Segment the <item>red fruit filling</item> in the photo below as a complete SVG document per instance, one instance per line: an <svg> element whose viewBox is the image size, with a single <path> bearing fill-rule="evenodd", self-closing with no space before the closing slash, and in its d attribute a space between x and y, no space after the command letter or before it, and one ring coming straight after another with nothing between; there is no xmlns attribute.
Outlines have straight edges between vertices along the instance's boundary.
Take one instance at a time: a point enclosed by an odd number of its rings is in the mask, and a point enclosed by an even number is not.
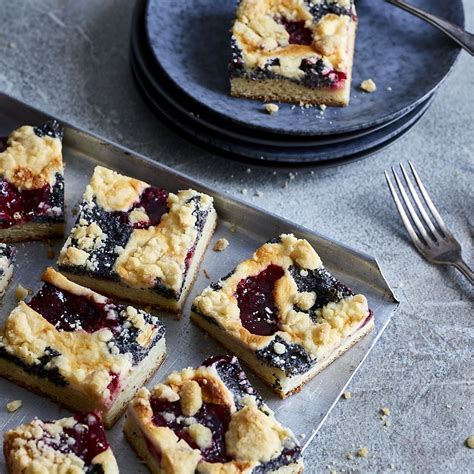
<svg viewBox="0 0 474 474"><path fill-rule="evenodd" d="M163 215L167 213L169 209L167 204L168 192L160 188L150 186L144 190L140 197L140 201L133 206L129 213L134 209L143 207L150 221L145 222L139 222L134 224L134 228L147 228L151 226L155 226L159 224Z"/></svg>
<svg viewBox="0 0 474 474"><path fill-rule="evenodd" d="M253 334L265 336L273 335L278 329L278 315L276 306L274 300L274 288L276 281L280 279L284 274L284 270L280 267L276 265L271 265L256 276L250 277L243 279L238 283L237 290L235 295L237 299L240 312L240 317L243 327Z"/></svg>
<svg viewBox="0 0 474 474"><path fill-rule="evenodd" d="M92 333L104 328L108 328L115 334L121 331L121 327L117 312L119 308L111 303L101 304L83 296L79 296L58 288L48 283L44 283L43 287L38 292L32 299L29 304L31 308L40 314L60 331L65 331L70 332L82 329L88 333ZM106 308L109 304L112 307Z"/></svg>
<svg viewBox="0 0 474 474"><path fill-rule="evenodd" d="M187 418L182 414L180 402L169 402L160 400L155 398L151 398L150 403L153 413L153 423L158 426L170 427L179 438L185 440L192 448L199 449L204 460L208 462L219 462L224 463L230 460L226 454L225 449L225 436L230 420L230 411L228 406L209 403L203 403L202 408L192 417L195 419L194 423L199 423L209 428L212 433L212 444L209 448L200 449L186 428L189 426L186 422Z"/></svg>
<svg viewBox="0 0 474 474"><path fill-rule="evenodd" d="M289 21L285 19L280 19L281 23L285 28L289 35L289 44L307 45L311 45L313 38L313 34L310 29L305 27L305 21Z"/></svg>
<svg viewBox="0 0 474 474"><path fill-rule="evenodd" d="M46 185L39 189L25 190L20 190L11 184L0 178L0 227L5 228L31 221L35 217L45 216L51 209L50 201L51 195L51 187Z"/></svg>
<svg viewBox="0 0 474 474"><path fill-rule="evenodd" d="M74 417L77 422L77 424L70 428L64 428L63 433L60 433L59 440L50 436L47 431L44 431L44 435L41 440L48 446L55 450L65 454L73 453L83 460L86 466L90 466L94 458L109 447L105 434L105 431L99 414L94 412L90 413L79 414ZM75 442L67 441L71 439Z"/></svg>

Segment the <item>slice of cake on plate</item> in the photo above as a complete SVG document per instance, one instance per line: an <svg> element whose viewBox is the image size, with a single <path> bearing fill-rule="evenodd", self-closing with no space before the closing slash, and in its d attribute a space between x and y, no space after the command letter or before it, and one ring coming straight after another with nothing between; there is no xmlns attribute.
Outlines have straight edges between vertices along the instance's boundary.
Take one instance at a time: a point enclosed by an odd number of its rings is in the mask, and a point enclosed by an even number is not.
<svg viewBox="0 0 474 474"><path fill-rule="evenodd" d="M165 356L165 330L163 324L154 316L130 306L120 305L101 295L68 280L49 267L43 275L44 284L28 303L22 302L10 313L0 334L0 375L18 384L48 397L76 411L100 411L106 427L112 426L136 392L159 367Z"/></svg>
<svg viewBox="0 0 474 474"><path fill-rule="evenodd" d="M303 385L374 328L373 316L363 295L354 293L329 273L324 267L319 256L307 241L288 234L273 240L260 247L251 258L239 264L229 275L205 289L194 301L192 309L192 320L249 365L282 399L300 390Z"/></svg>
<svg viewBox="0 0 474 474"><path fill-rule="evenodd" d="M201 260L215 227L216 215L211 197L190 189L173 194L135 179L124 176L103 167L96 167L90 182L86 189L77 222L63 248L58 261L60 270L74 281L102 292L146 304L152 304L174 312L180 311L197 272Z"/></svg>
<svg viewBox="0 0 474 474"><path fill-rule="evenodd" d="M353 59L357 19L353 0L243 0L239 3L232 31L232 58L229 64L229 71L231 83L231 94L235 96L268 101L273 100L302 104L308 104L346 106L349 102Z"/></svg>
<svg viewBox="0 0 474 474"><path fill-rule="evenodd" d="M280 424L247 379L236 358L231 356L215 356L205 361L196 369L189 368L173 373L150 391L142 388L127 409L124 431L126 437L141 459L146 462L151 472L171 474L254 473L282 473L290 474L302 472L303 466L299 444L292 432Z"/></svg>
<svg viewBox="0 0 474 474"><path fill-rule="evenodd" d="M104 429L100 416L97 412L92 412L61 419L56 421L43 421L36 418L30 422L8 431L4 435L4 453L7 466L10 474L81 474L119 474L116 460L106 438Z"/></svg>
<svg viewBox="0 0 474 474"><path fill-rule="evenodd" d="M0 298L3 297L10 281L13 275L14 264L16 255L16 249L11 246L6 244L0 243Z"/></svg>
<svg viewBox="0 0 474 474"><path fill-rule="evenodd" d="M0 141L0 241L7 242L44 239L63 235L64 227L64 172L62 156L62 146L63 130L56 121L50 121L38 127L23 126L13 131L6 140Z"/></svg>

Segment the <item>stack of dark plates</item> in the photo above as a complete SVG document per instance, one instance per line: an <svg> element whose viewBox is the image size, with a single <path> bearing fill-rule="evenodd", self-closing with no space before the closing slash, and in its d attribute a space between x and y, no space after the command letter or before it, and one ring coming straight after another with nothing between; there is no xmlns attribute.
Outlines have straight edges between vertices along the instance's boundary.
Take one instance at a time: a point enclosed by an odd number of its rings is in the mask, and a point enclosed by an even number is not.
<svg viewBox="0 0 474 474"><path fill-rule="evenodd" d="M328 108L324 110L281 104L278 114L266 115L261 102L230 97L227 73L227 61L229 57L229 31L235 11L235 0L186 0L139 0L134 16L131 39L131 66L136 83L146 102L161 119L181 135L214 152L242 160L262 163L335 165L369 156L388 146L406 134L422 117L430 105L437 89L450 72L459 53L459 48L433 27L388 4L375 0L357 1L359 21L350 106L342 108ZM418 0L417 5L460 25L464 24L462 0ZM360 82L371 77L377 85L376 92L369 94L359 90Z"/></svg>

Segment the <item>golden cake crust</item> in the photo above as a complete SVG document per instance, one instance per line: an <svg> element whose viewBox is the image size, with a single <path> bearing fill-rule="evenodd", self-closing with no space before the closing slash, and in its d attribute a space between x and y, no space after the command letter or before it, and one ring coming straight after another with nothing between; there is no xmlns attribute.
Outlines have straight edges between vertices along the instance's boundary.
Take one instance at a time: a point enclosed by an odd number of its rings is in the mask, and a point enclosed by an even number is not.
<svg viewBox="0 0 474 474"><path fill-rule="evenodd" d="M20 190L26 190L39 189L46 185L54 186L56 180L56 173L63 174L62 147L61 139L45 135L41 137L36 134L34 128L30 126L22 126L11 133L7 140L7 147L4 151L0 153L0 175L7 181Z"/></svg>
<svg viewBox="0 0 474 474"><path fill-rule="evenodd" d="M139 391L129 407L127 417L132 417L143 435L161 455L161 467L169 474L194 472L214 474L223 473L234 473L238 474L249 473L257 466L268 461L281 453L285 447L298 445L291 431L280 425L266 406L259 404L255 396L247 395L237 403L232 392L223 382L213 365L194 369L190 368L171 373L164 381L153 388L151 392L144 388ZM192 405L197 408L204 402L225 405L229 408L231 415L229 427L225 435L226 452L233 460L226 463L209 463L203 460L198 449L194 449L186 442L178 437L170 428L156 425L152 421L153 413L150 403L152 396L164 401L180 402L182 408ZM194 421L190 410L188 431L198 445L206 446L212 433L208 428Z"/></svg>
<svg viewBox="0 0 474 474"><path fill-rule="evenodd" d="M239 264L228 278L219 284L220 288L213 286L208 287L194 300L193 309L199 314L213 318L227 332L254 350L262 349L278 336L289 343L298 343L314 358L321 357L338 346L343 338L355 331L369 315L368 302L362 294L341 299L338 303L329 303L316 311L317 323L305 312L314 305L316 294L312 292L299 292L296 284L289 270L291 266L297 265L301 272L323 268L320 257L306 240L297 238L291 234L280 235L279 242L263 244L251 258ZM242 325L237 299L235 295L239 282L246 278L257 275L270 265L278 265L284 270L284 275L275 283L274 298L279 317L279 329L273 336L264 336L253 334ZM283 351L282 344L277 342L274 347L275 353L279 350Z"/></svg>

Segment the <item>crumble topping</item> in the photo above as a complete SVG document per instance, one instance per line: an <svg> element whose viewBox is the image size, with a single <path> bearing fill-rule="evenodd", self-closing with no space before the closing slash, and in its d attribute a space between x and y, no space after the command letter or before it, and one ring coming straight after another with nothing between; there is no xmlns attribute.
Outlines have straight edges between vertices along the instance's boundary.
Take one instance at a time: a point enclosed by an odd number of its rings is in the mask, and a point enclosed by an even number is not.
<svg viewBox="0 0 474 474"><path fill-rule="evenodd" d="M129 406L127 417L132 417L148 444L161 454L160 467L166 472L172 474L194 472L214 474L248 472L260 465L264 468L266 462L272 461L280 455L287 456L287 462L297 462L300 453L297 441L291 431L281 426L268 408L254 391L241 369L235 357L217 357L206 360L198 369L187 368L181 371L172 373L150 393L145 387L140 390ZM182 408L184 399L191 393L196 393L196 385L200 387L202 398L201 402L211 406L222 405L228 407L230 414L230 420L224 433L219 432L220 427L208 419L207 406L192 415L180 415L166 404L154 409L154 397L166 401L175 399L169 392L179 394L178 398ZM215 449L223 449L227 460L207 462L205 453L208 448L215 455ZM173 426L184 426L184 432L188 434L198 448L194 449L180 435L181 428ZM159 415L163 417L170 426L155 425L154 418ZM223 436L224 445L216 444L215 437ZM219 369L219 364L224 361L228 365ZM226 410L219 410L220 414Z"/></svg>
<svg viewBox="0 0 474 474"><path fill-rule="evenodd" d="M337 302L331 301L321 307L317 306L318 296L314 291L300 291L291 270L296 265L299 273L320 270L326 272L318 255L308 242L289 234L280 236L277 242L272 241L260 247L250 259L240 263L226 279L208 287L195 299L193 307L198 313L212 318L229 333L255 350L265 348L273 339L278 345L273 347L273 352L281 351L280 345L289 344L298 344L314 358L323 357L339 345L344 338L352 334L369 315L368 303L363 295L342 294ZM274 300L278 311L278 328L273 336L255 334L250 332L242 325L239 306L236 295L237 287L242 280L259 274L271 265L275 265L283 269L283 276L276 281L273 293ZM267 315L272 315L272 310L268 308Z"/></svg>
<svg viewBox="0 0 474 474"><path fill-rule="evenodd" d="M227 239L223 238L216 240L213 250L219 252L225 250L228 246L229 245L229 241Z"/></svg>
<svg viewBox="0 0 474 474"><path fill-rule="evenodd" d="M137 207L150 188L147 183L121 175L114 171L98 166L95 170L90 183L86 189L81 207L81 213L60 253L58 262L61 267L81 267L82 271L122 280L127 285L136 288L153 288L160 286L179 295L193 249L201 229L203 215L212 210L213 201L211 197L193 190L180 191L176 194L162 192L162 204L167 209L154 222L143 206Z"/></svg>
<svg viewBox="0 0 474 474"><path fill-rule="evenodd" d="M181 409L184 415L189 416L193 416L201 409L203 401L202 397L202 393L200 385L194 380L190 380L185 382L180 391L180 397Z"/></svg>
<svg viewBox="0 0 474 474"><path fill-rule="evenodd" d="M275 419L266 415L256 406L247 405L236 413L231 419L228 430L225 435L226 447L227 453L236 460L247 461L267 462L278 453L282 451L282 441L287 437L288 433L282 430L282 428Z"/></svg>
<svg viewBox="0 0 474 474"><path fill-rule="evenodd" d="M360 457L364 458L368 457L369 452L367 447L361 447L357 452L357 456Z"/></svg>
<svg viewBox="0 0 474 474"><path fill-rule="evenodd" d="M106 211L126 211L130 209L134 203L138 201L141 194L148 185L141 181L121 175L114 171L100 166L97 166L89 184L86 188L84 198L89 201L95 200L100 207Z"/></svg>
<svg viewBox="0 0 474 474"><path fill-rule="evenodd" d="M350 399L352 397L352 393L349 391L345 391L342 396L343 396L344 399Z"/></svg>
<svg viewBox="0 0 474 474"><path fill-rule="evenodd" d="M45 370L57 371L70 385L87 395L104 403L108 401L111 395L109 385L115 376L124 376L128 374L135 360L135 355L129 352L137 347L146 348L162 329L157 317L150 316L149 322L145 321L145 313L130 306L124 310L126 324L137 329L136 333L127 334L123 331L115 337L107 326L91 332L84 331L80 325L71 331L58 329L40 314L21 301L8 317L0 334L0 347L6 354L19 358L21 362L32 367L44 365ZM44 272L42 280L53 287L90 300L104 307L108 319L113 320L118 318L120 308L105 297L70 281L51 267ZM121 352L116 344L123 348ZM134 346L135 341L139 346Z"/></svg>
<svg viewBox="0 0 474 474"><path fill-rule="evenodd" d="M0 175L7 181L20 190L26 190L39 189L46 185L54 186L56 179L56 173L63 174L62 149L61 138L47 135L39 136L31 126L23 126L13 131L8 138L7 143L7 147L4 151L0 153Z"/></svg>
<svg viewBox="0 0 474 474"><path fill-rule="evenodd" d="M473 449L474 449L474 435L472 435L467 438L466 437L465 443L468 448Z"/></svg>
<svg viewBox="0 0 474 474"><path fill-rule="evenodd" d="M364 91L370 93L376 91L377 88L375 82L371 79L366 79L368 80L365 80L360 84L360 88Z"/></svg>
<svg viewBox="0 0 474 474"><path fill-rule="evenodd" d="M296 79L304 76L303 61L309 59L315 62L321 58L327 67L345 70L350 62L348 47L351 25L353 21L350 13L354 11L352 2L348 0L333 1L289 0L242 0L237 10L235 22L232 29L233 39L237 48L241 52L243 65L247 69L265 69L285 77ZM305 32L304 41L294 41L292 37L291 26L296 24ZM276 57L279 61L275 64Z"/></svg>

